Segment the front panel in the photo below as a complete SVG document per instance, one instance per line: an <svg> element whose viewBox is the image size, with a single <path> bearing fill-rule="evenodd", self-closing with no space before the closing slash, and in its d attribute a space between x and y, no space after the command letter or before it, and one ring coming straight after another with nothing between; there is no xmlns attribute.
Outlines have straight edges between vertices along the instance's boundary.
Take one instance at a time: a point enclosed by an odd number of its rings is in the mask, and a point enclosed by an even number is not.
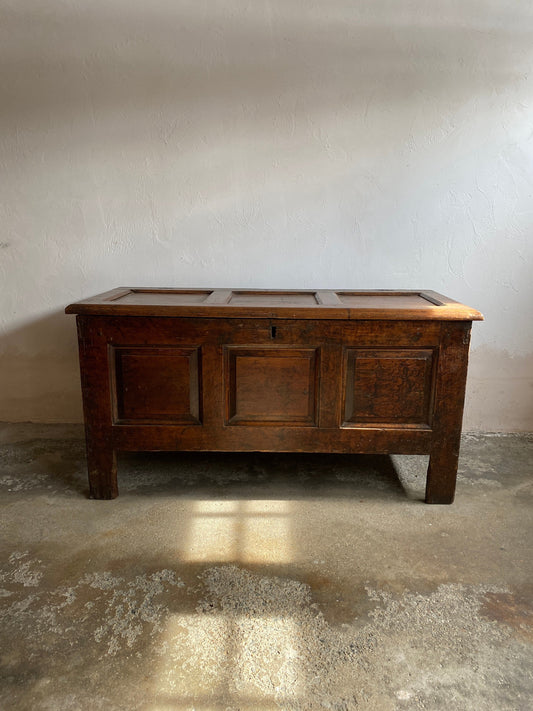
<svg viewBox="0 0 533 711"><path fill-rule="evenodd" d="M433 397L436 359L434 349L416 348L346 348L344 362L343 427L415 427L427 429L431 427L431 413Z"/></svg>
<svg viewBox="0 0 533 711"><path fill-rule="evenodd" d="M118 424L153 423L184 424L200 424L200 396L201 392L200 349L192 347L184 348L143 346L145 347L114 347L110 349L111 384L114 407L114 422Z"/></svg>
<svg viewBox="0 0 533 711"><path fill-rule="evenodd" d="M193 319L109 317L80 317L81 339L86 364L86 411L89 419L96 392L99 405L99 422L106 425L117 449L130 448L290 451L388 451L393 441L396 451L426 451L433 431L434 385L439 349L440 324L405 322L345 322L260 319Z"/></svg>
<svg viewBox="0 0 533 711"><path fill-rule="evenodd" d="M319 357L317 348L290 348L274 346L263 348L254 347L250 348L227 346L224 357L226 406L225 423L231 425L286 425L316 426L318 398L317 385L319 377Z"/></svg>

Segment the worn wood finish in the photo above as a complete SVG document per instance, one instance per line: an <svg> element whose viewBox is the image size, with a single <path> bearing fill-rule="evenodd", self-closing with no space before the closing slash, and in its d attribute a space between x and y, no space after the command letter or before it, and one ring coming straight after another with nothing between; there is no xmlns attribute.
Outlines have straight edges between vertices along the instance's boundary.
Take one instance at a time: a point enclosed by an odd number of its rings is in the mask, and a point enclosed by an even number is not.
<svg viewBox="0 0 533 711"><path fill-rule="evenodd" d="M89 335L90 330L82 319L78 318L78 337L81 381L83 401L90 497L97 499L112 499L118 496L116 450L113 442L112 425L113 399L110 384L110 375L109 348L101 342L95 342Z"/></svg>
<svg viewBox="0 0 533 711"><path fill-rule="evenodd" d="M392 291L380 290L369 291L299 290L284 291L212 289L158 289L121 287L71 305L66 309L66 313L109 315L188 317L258 318L262 317L314 319L318 318L358 320L362 319L413 320L482 320L482 315L478 311L430 290L409 291L401 290Z"/></svg>
<svg viewBox="0 0 533 711"><path fill-rule="evenodd" d="M387 349L347 348L345 367L346 374L344 394L344 426L374 426L378 423L388 427L396 425L429 428L431 419L431 404L433 392L433 373L436 360L433 349L420 348L416 349L402 348Z"/></svg>
<svg viewBox="0 0 533 711"><path fill-rule="evenodd" d="M176 426L154 425L130 427L114 427L112 445L118 451L206 451L315 452L401 454L429 454L432 439L430 431L404 429L355 429L343 428L327 429L293 426L237 427L213 428L208 432L204 426L193 432L191 427L176 428Z"/></svg>
<svg viewBox="0 0 533 711"><path fill-rule="evenodd" d="M443 323L436 381L436 400L438 405L435 409L433 427L434 434L431 447L426 487L426 502L434 504L450 504L454 501L460 444L460 440L467 370L471 325L468 321L456 323Z"/></svg>
<svg viewBox="0 0 533 711"><path fill-rule="evenodd" d="M200 348L175 348L167 346L162 348L130 347L115 347L110 350L111 385L114 407L113 424L123 424L150 423L158 421L176 424L200 424Z"/></svg>
<svg viewBox="0 0 533 711"><path fill-rule="evenodd" d="M224 362L225 378L224 389L226 396L226 410L224 425L251 425L255 426L276 425L300 425L317 426L319 365L318 348L299 349L276 346L261 348L244 348L240 346L224 347L225 358Z"/></svg>
<svg viewBox="0 0 533 711"><path fill-rule="evenodd" d="M90 493L93 498L117 497L116 451L127 450L285 451L430 454L426 498L427 503L451 503L454 494L471 321L482 317L478 312L432 292L291 291L118 289L68 307L67 312L77 313L80 359L86 431Z"/></svg>

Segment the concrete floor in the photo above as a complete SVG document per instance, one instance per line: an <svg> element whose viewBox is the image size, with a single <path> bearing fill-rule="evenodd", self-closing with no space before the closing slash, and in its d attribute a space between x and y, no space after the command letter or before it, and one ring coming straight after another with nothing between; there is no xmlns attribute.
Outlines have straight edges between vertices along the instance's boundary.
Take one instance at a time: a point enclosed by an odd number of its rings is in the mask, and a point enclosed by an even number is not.
<svg viewBox="0 0 533 711"><path fill-rule="evenodd" d="M465 436L456 503L447 507L422 504L426 458L242 454L150 454L121 456L119 466L120 497L113 502L88 501L80 428L71 426L6 425L0 428L0 643L1 665L0 708L6 711L141 710L146 711L271 709L521 711L533 710L533 436Z"/></svg>

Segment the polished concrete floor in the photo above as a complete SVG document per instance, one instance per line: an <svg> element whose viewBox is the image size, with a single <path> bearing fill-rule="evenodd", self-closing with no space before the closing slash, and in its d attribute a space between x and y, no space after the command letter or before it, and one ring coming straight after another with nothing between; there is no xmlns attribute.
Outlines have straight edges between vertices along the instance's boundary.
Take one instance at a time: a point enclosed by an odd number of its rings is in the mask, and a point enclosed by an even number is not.
<svg viewBox="0 0 533 711"><path fill-rule="evenodd" d="M533 435L464 437L456 502L451 507L422 504L426 458L340 455L194 454L123 455L119 463L120 498L110 502L88 500L80 428L72 426L7 425L0 427L0 708L4 711L128 711L313 709L383 711L532 711L533 700Z"/></svg>

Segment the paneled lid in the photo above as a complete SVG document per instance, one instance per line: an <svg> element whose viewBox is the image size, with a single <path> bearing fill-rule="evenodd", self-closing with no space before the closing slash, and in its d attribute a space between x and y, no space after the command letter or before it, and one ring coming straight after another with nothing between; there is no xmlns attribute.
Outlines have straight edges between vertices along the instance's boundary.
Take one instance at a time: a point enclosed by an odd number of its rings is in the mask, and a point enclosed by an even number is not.
<svg viewBox="0 0 533 711"><path fill-rule="evenodd" d="M433 291L423 290L374 290L370 291L344 290L292 290L133 288L120 287L99 295L71 304L66 309L66 313L117 316L162 316L167 317L252 318L355 319L484 320L478 311Z"/></svg>

